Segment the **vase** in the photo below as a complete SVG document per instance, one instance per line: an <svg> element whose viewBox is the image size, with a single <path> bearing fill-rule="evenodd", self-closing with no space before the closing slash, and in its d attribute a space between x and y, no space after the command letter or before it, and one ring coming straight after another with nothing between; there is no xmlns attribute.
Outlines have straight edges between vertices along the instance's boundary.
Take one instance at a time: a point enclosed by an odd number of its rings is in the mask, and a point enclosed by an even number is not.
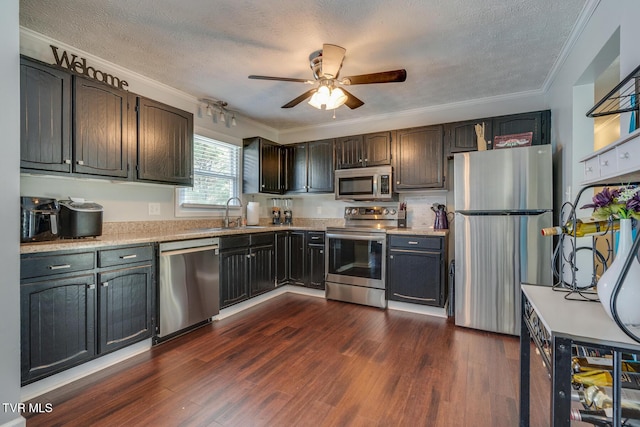
<svg viewBox="0 0 640 427"><path fill-rule="evenodd" d="M633 243L632 230L632 219L621 219L620 224L618 250L614 260L609 267L602 275L598 281L597 286L597 291L600 301L609 317L614 320L611 310L611 300L615 286L621 274L626 260L630 252ZM633 260L617 295L616 306L616 310L619 320L624 324L628 326L640 326L640 311L638 308L640 301L640 264L634 255Z"/></svg>

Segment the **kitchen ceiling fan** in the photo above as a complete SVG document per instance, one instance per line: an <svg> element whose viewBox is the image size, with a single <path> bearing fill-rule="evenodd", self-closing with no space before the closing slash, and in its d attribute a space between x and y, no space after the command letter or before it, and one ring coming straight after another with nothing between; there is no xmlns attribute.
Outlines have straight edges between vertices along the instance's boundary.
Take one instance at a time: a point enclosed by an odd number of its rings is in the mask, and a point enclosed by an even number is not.
<svg viewBox="0 0 640 427"><path fill-rule="evenodd" d="M332 44L324 44L322 50L315 51L309 56L310 66L313 72L314 80L280 77L275 77L256 75L248 75L249 79L271 80L302 83L315 85L316 86L282 106L281 108L292 108L308 98L311 98L309 104L319 109L334 109L344 104L353 109L361 106L365 103L356 97L341 86L398 82L405 82L407 73L404 69L352 76L339 78L339 75L345 55L346 49Z"/></svg>

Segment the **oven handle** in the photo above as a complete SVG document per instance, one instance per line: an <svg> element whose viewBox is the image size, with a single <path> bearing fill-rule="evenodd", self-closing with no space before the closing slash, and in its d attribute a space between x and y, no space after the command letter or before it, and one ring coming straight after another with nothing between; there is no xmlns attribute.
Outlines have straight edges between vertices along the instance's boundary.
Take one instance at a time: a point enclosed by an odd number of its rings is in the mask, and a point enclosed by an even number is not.
<svg viewBox="0 0 640 427"><path fill-rule="evenodd" d="M205 246L188 248L168 251L160 252L160 256L170 256L190 253L197 252L212 250L218 250L220 246L216 245L212 245L210 246Z"/></svg>
<svg viewBox="0 0 640 427"><path fill-rule="evenodd" d="M359 240L366 241L370 241L385 242L385 235L381 236L378 234L375 235L358 232L357 234L341 234L327 233L326 236L327 239L332 239L330 238L339 239Z"/></svg>

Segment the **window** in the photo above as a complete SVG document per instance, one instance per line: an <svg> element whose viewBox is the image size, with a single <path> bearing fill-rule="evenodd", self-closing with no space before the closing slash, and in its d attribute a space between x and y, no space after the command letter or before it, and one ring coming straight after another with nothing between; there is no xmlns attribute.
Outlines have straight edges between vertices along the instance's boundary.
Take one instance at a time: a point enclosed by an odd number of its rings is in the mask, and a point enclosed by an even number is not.
<svg viewBox="0 0 640 427"><path fill-rule="evenodd" d="M229 197L239 197L239 169L240 147L230 144L195 135L194 140L194 188L178 188L178 209L192 208L199 209L219 208L225 205Z"/></svg>

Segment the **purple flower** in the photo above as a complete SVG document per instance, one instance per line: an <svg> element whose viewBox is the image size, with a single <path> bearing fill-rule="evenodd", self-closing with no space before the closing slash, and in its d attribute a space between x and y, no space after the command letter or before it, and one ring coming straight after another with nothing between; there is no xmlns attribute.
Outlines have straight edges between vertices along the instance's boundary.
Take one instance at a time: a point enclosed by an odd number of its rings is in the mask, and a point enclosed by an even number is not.
<svg viewBox="0 0 640 427"><path fill-rule="evenodd" d="M626 209L631 212L633 212L640 213L640 192L636 192L626 203Z"/></svg>
<svg viewBox="0 0 640 427"><path fill-rule="evenodd" d="M592 199L593 203L582 206L581 209L590 208L596 209L606 207L614 203L615 203L615 198L617 198L621 191L618 189L611 191L609 187L605 187L601 192L596 194Z"/></svg>

